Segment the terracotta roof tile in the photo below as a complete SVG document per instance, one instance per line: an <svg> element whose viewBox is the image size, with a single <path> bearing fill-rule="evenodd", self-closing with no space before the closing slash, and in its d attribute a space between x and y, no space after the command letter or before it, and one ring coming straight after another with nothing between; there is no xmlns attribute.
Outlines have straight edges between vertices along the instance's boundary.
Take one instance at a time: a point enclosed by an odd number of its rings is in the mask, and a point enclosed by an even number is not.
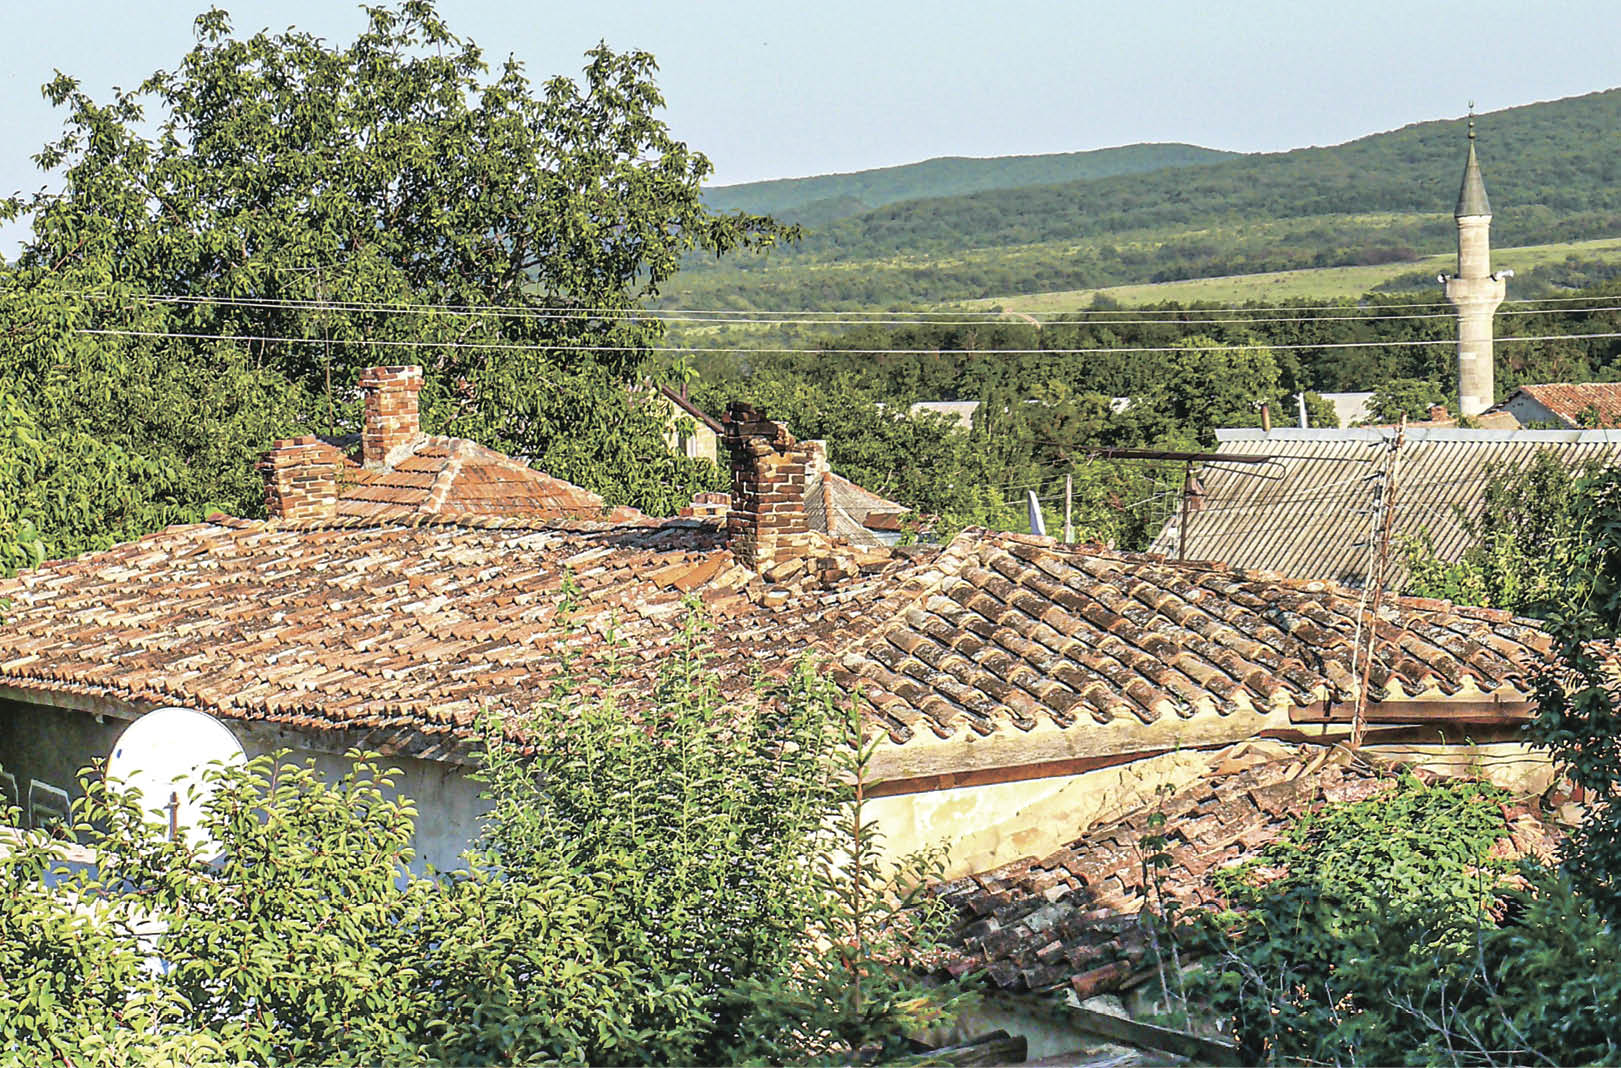
<svg viewBox="0 0 1621 1068"><path fill-rule="evenodd" d="M1621 427L1621 382L1555 383L1521 385L1516 391L1530 397L1571 426L1578 427L1591 425L1602 428ZM1596 414L1596 422L1589 424L1589 419Z"/></svg>
<svg viewBox="0 0 1621 1068"><path fill-rule="evenodd" d="M1331 583L1297 581L1211 565L1166 563L1159 557L1066 546L1020 535L974 533L962 537L936 561L938 588L890 616L873 615L883 626L842 658L900 742L921 718L940 736L952 736L965 721L978 732L1031 730L1043 721L1063 728L1082 718L1104 723L1125 714L1147 724L1165 716L1269 708L1279 701L1300 707L1326 698L1351 699L1359 682L1352 670L1359 594ZM1453 608L1449 602L1387 600L1370 679L1376 687L1397 686L1407 696L1456 693L1464 687L1521 701L1530 691L1529 673L1548 649L1547 637L1529 620Z"/></svg>
<svg viewBox="0 0 1621 1068"><path fill-rule="evenodd" d="M1284 832L1296 818L1327 803L1362 800L1395 787L1391 772L1320 750L1286 753L1245 743L1213 755L1210 772L1184 789L1111 823L1092 829L1044 858L1028 857L938 886L934 892L957 910L957 927L940 967L956 975L983 968L994 985L1010 991L1041 991L1071 987L1086 996L1122 989L1141 977L1150 959L1146 937L1136 920L1146 898L1142 839L1149 834L1164 834L1171 865L1163 870L1162 892L1183 906L1221 904L1210 875L1255 855ZM1515 830L1498 845L1503 855L1548 854L1557 832L1523 805L1508 821ZM1162 828L1150 825L1155 812L1165 816Z"/></svg>
<svg viewBox="0 0 1621 1068"><path fill-rule="evenodd" d="M608 506L598 494L535 469L517 459L460 438L421 435L403 458L390 455L391 465L383 468L364 467L340 453L338 516L366 520L399 519L414 514L446 516L506 516L530 518L578 518L630 522L642 517L635 509Z"/></svg>
<svg viewBox="0 0 1621 1068"><path fill-rule="evenodd" d="M573 571L580 593L579 632L566 638L586 667L600 659L610 618L636 672L651 679L679 634L685 596L696 595L716 620L714 670L736 692L757 669L786 670L807 650L828 659L844 685L861 690L875 725L897 743L1075 731L1347 699L1357 686L1352 661L1358 594L1330 583L1300 581L974 530L945 546L876 553L834 584L771 585L735 560L718 525L695 520L606 523L580 519L410 512L395 518L342 514L327 522L256 522L217 517L69 561L56 561L1 582L0 685L145 704L184 703L230 716L332 726L389 724L434 733L465 731L480 707L522 708L548 690L559 669L558 605L565 568ZM1522 701L1549 641L1533 622L1395 597L1385 605L1371 679L1408 697L1454 693Z"/></svg>

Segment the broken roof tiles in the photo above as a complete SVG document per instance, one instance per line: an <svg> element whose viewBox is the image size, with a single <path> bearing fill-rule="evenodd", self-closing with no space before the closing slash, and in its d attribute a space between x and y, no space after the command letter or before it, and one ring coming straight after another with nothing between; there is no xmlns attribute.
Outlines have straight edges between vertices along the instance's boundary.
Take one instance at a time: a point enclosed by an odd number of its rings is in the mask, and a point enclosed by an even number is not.
<svg viewBox="0 0 1621 1068"><path fill-rule="evenodd" d="M1012 992L1040 992L1070 988L1082 999L1134 986L1153 967L1146 929L1137 920L1147 900L1145 852L1165 852L1170 863L1159 871L1157 892L1181 906L1222 904L1212 875L1258 855L1299 817L1328 803L1364 800L1394 788L1393 773L1353 759L1344 751L1279 752L1277 745L1253 746L1245 743L1213 756L1211 770L1192 784L1117 821L1092 829L1045 858L1029 857L939 886L935 892L956 910L958 921L942 966L956 975L983 969L994 986ZM1556 832L1537 816L1533 803L1521 803L1504 811L1511 829L1493 852L1501 856L1550 855ZM1143 840L1150 835L1162 835L1165 843L1150 850ZM1419 777L1432 781L1436 776L1418 770Z"/></svg>
<svg viewBox="0 0 1621 1068"><path fill-rule="evenodd" d="M583 670L605 659L610 621L632 671L652 679L680 633L684 598L695 596L714 619L712 665L725 686L740 691L756 670L787 671L807 651L826 659L840 682L863 693L872 722L893 741L1021 737L1039 727L1049 734L1303 705L1352 692L1357 594L1336 585L1054 543L1023 535L967 531L946 547L856 552L830 586L810 567L795 584L772 585L736 561L714 522L643 519L630 523L412 514L397 521L345 515L329 521L248 521L218 517L0 580L7 618L0 628L0 685L36 695L71 694L147 706L180 703L228 716L323 727L390 727L432 734L466 732L480 708L527 708L551 690L566 640ZM1382 608L1371 676L1376 698L1471 696L1523 700L1549 640L1534 624L1497 612L1394 597ZM580 589L574 630L564 636L558 613L566 570Z"/></svg>

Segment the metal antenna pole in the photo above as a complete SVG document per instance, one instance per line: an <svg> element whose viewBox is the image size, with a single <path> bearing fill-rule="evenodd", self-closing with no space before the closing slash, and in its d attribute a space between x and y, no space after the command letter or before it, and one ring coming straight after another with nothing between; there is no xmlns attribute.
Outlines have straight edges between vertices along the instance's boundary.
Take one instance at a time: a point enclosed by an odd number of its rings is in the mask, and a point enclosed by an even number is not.
<svg viewBox="0 0 1621 1068"><path fill-rule="evenodd" d="M1073 543L1075 539L1072 518L1072 500L1073 488L1072 473L1066 473L1065 482L1065 498L1063 540L1066 543Z"/></svg>
<svg viewBox="0 0 1621 1068"><path fill-rule="evenodd" d="M1180 520L1178 530L1179 548L1178 559L1185 561L1187 557L1187 541L1190 516L1190 501L1192 486L1192 461L1185 466L1181 497L1180 512Z"/></svg>
<svg viewBox="0 0 1621 1068"><path fill-rule="evenodd" d="M1372 662L1377 635L1378 614L1385 588L1391 535L1402 448L1404 444L1406 419L1404 414L1387 461L1381 503L1382 512L1379 538L1373 573L1370 577L1372 583L1371 616L1368 627L1368 646L1362 665L1352 726L1351 748L1360 748L1365 731L1365 717Z"/></svg>

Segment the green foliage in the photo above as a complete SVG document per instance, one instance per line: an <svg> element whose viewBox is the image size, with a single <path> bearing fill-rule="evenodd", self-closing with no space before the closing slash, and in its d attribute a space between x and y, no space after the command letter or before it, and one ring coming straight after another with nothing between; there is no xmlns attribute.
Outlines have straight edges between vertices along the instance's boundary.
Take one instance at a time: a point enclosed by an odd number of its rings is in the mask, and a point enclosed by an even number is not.
<svg viewBox="0 0 1621 1068"><path fill-rule="evenodd" d="M1580 486L1595 473L1592 467L1575 471L1549 452L1537 452L1526 465L1491 470L1477 515L1463 517L1464 527L1476 542L1457 563L1439 560L1426 536L1407 546L1410 577L1404 590L1412 595L1443 598L1460 603L1502 608L1524 615L1547 616L1564 611L1584 579L1592 535L1592 515L1580 500Z"/></svg>
<svg viewBox="0 0 1621 1068"><path fill-rule="evenodd" d="M261 757L238 769L221 770L203 822L218 846L205 851L183 840L169 841L133 801L89 776L76 811L78 835L96 843L95 866L66 871L53 861L56 842L32 832L0 864L6 902L0 935L9 981L1 1004L0 1051L8 1060L50 1054L66 1063L119 1065L134 1062L367 1064L434 1061L465 1063L535 1032L545 1033L551 1058L569 1058L579 1022L618 1003L611 977L589 967L590 903L562 878L529 884L498 877L480 857L454 877L424 878L407 870L416 809L395 791L395 774L361 757L334 783L313 768ZM522 1015L512 1012L512 991L523 994Z"/></svg>
<svg viewBox="0 0 1621 1068"><path fill-rule="evenodd" d="M928 949L932 928L878 922L916 898L921 861L906 860L890 870L856 804L864 763L849 747L854 705L807 665L745 712L721 695L706 664L706 626L695 606L647 717L627 712L628 692L610 664L598 687L563 686L522 725L536 756L525 761L497 740L486 772L494 805L486 836L506 878L525 884L565 873L590 888L594 958L619 987L635 993L580 1040L579 1054L592 1063L729 1063L743 1058L774 1062L846 1057L870 1046L898 1050L905 1036L950 1015L963 988L923 989L908 967ZM828 944L846 946L841 971L832 975Z"/></svg>
<svg viewBox="0 0 1621 1068"><path fill-rule="evenodd" d="M1435 379L1395 378L1384 382L1376 388L1367 406L1371 421L1377 424L1393 424L1405 419L1409 421L1429 420L1431 406L1439 404L1445 407L1448 399L1447 392Z"/></svg>
<svg viewBox="0 0 1621 1068"><path fill-rule="evenodd" d="M709 188L704 200L718 210L758 213L805 224L822 224L898 202L1068 182L1202 164L1232 158L1236 153L1188 145L1159 143L1132 145L1081 152L982 159L950 157L850 173L765 181Z"/></svg>
<svg viewBox="0 0 1621 1068"><path fill-rule="evenodd" d="M1182 468L1175 464L1094 461L1090 450L1108 447L1193 449L1213 444L1215 426L1259 425L1262 401L1279 411L1289 404L1278 362L1266 348L1211 349L1212 340L1198 336L1166 345L1166 352L1082 361L1040 356L995 356L996 346L1035 348L1031 327L944 326L880 333L854 332L814 358L715 365L699 401L714 406L741 395L787 423L798 438L827 438L833 469L867 488L942 519L936 531L945 537L967 525L1026 530L1025 491L1038 491L1052 535L1061 532L1065 477L1071 480L1076 538L1138 548L1156 534L1180 492ZM931 412L907 416L913 402L940 399L977 400L971 431L965 433ZM865 348L887 338L903 349L940 345L939 357L859 358L839 352L841 346Z"/></svg>
<svg viewBox="0 0 1621 1068"><path fill-rule="evenodd" d="M1444 251L1455 241L1451 209L1463 163L1462 129L1458 121L1431 121L1329 147L1249 155L1203 165L890 204L821 225L797 248L774 253L769 267L742 263L705 266L683 277L669 297L681 307L813 308L916 303L1326 266L1403 262L1418 258L1417 249ZM1498 247L1614 235L1621 226L1621 204L1613 161L1602 133L1621 122L1621 92L1613 90L1495 113L1482 118L1480 146L1494 208L1493 235ZM806 220L833 219L853 204Z"/></svg>
<svg viewBox="0 0 1621 1068"><path fill-rule="evenodd" d="M405 0L400 6L369 8L367 30L340 47L298 30L234 37L223 11L198 17L196 46L171 69L99 103L63 74L44 91L67 114L63 134L37 157L42 168L62 173L62 190L0 202L0 217L29 219L33 229L15 266L0 270L0 378L17 385L17 402L54 437L46 452L61 460L60 485L28 515L53 552L72 552L220 507L253 515L260 503L252 462L274 437L297 431L348 432L357 426L356 371L407 358L425 364L424 417L429 431L458 434L516 454L618 501L666 513L715 480L713 468L672 455L661 443L662 415L627 401L663 331L658 321L620 316L658 294L688 252L716 253L769 243L786 232L760 217L714 215L698 199L709 161L668 134L650 55L593 48L581 80L557 77L534 86L514 59L489 72L480 48L455 36L426 0ZM536 308L600 309L601 317L543 315Z"/></svg>
<svg viewBox="0 0 1621 1068"><path fill-rule="evenodd" d="M1470 980L1485 936L1512 868L1489 854L1494 843L1507 834L1502 792L1474 782L1426 786L1407 776L1391 791L1365 801L1327 806L1302 818L1256 859L1215 877L1235 910L1215 916L1198 934L1212 957L1196 979L1196 995L1207 999L1217 1013L1232 1019L1243 1062L1447 1063L1441 1037L1423 1015L1457 1011L1450 1001ZM1496 1010L1474 994L1481 1016Z"/></svg>
<svg viewBox="0 0 1621 1068"><path fill-rule="evenodd" d="M839 723L842 744L835 767L846 786L833 825L823 830L824 847L815 856L809 888L816 903L808 930L814 947L806 960L784 971L746 974L738 990L751 1006L738 1051L745 1061L774 1064L789 1049L802 1064L881 1063L911 1058L914 1036L949 1024L978 997L969 980L942 984L928 977L922 964L935 956L957 920L950 907L929 891L943 877L945 849L899 858L886 855L877 823L866 816L867 769L878 740L864 740L859 708L822 686L816 696L831 721Z"/></svg>
<svg viewBox="0 0 1621 1068"><path fill-rule="evenodd" d="M1573 782L1587 791L1584 821L1566 843L1565 867L1577 887L1612 925L1621 922L1621 709L1617 708L1614 659L1617 639L1621 636L1621 474L1612 468L1594 471L1575 485L1571 503L1571 525L1585 533L1574 554L1571 579L1564 595L1547 608L1544 625L1553 638L1551 664L1536 676L1537 718L1531 726L1532 739L1549 750Z"/></svg>
<svg viewBox="0 0 1621 1068"><path fill-rule="evenodd" d="M48 456L32 414L19 403L14 393L4 385L0 385L0 577L9 574L20 568L37 564L44 558L44 546L25 505L48 463Z"/></svg>
<svg viewBox="0 0 1621 1068"><path fill-rule="evenodd" d="M54 858L61 843L30 831L0 856L0 1062L344 1064L866 1062L907 1052L906 1036L949 1021L965 1002L966 984L925 985L917 967L941 928L928 908L915 909L929 859L884 857L861 807L866 753L852 748L856 706L808 665L743 704L722 697L705 667L704 626L695 613L651 701L635 714L611 665L603 678L563 682L534 712L529 759L499 733L489 737L487 841L454 874L411 870L415 804L397 795L396 774L357 754L348 773L332 782L313 766L263 758L220 772L203 823L217 847L172 842L128 799L87 776L74 831L96 846L96 866L67 872Z"/></svg>

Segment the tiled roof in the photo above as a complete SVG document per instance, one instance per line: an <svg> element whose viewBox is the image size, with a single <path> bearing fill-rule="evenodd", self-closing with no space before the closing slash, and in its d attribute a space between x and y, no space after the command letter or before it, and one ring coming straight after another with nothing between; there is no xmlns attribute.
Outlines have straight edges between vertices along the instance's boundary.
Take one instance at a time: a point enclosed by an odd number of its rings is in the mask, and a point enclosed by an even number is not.
<svg viewBox="0 0 1621 1068"><path fill-rule="evenodd" d="M408 521L218 521L174 528L103 552L51 563L0 583L0 687L146 705L181 703L222 714L309 727L357 726L449 734L465 731L478 708L524 706L556 679L563 642L574 642L581 670L606 653L602 636L613 618L628 678L653 678L680 630L683 597L695 594L715 619L714 671L739 688L755 670L786 670L808 649L828 658L841 682L861 688L891 751L913 753L919 740L958 761L967 753L1020 765L1033 737L1075 750L1085 737L1116 747L1121 729L1188 722L1253 723L1236 712L1286 709L1349 694L1357 595L1336 585L1054 544L1052 540L971 530L944 549L917 548L813 558L799 585L772 585L737 562L714 524L690 520L623 524L417 516ZM1393 597L1382 610L1371 678L1377 697L1522 699L1548 640L1533 624L1496 612ZM578 576L582 632L560 633L557 611L565 567Z"/></svg>
<svg viewBox="0 0 1621 1068"><path fill-rule="evenodd" d="M480 708L520 709L548 691L565 645L576 647L576 667L587 680L607 650L603 637L611 622L624 644L626 678L654 677L682 626L685 596L697 596L715 620L715 670L723 681L742 686L756 663L789 664L815 641L837 633L879 588L878 575L860 575L835 590L770 588L723 549L718 528L688 519L615 526L577 522L541 526L524 520L298 523L219 520L175 528L112 549L50 564L0 584L0 599L9 599L0 633L0 683L35 692L107 697L144 705L183 703L225 715L307 727L403 728L430 734L465 732ZM580 588L575 634L564 633L557 615L566 567Z"/></svg>
<svg viewBox="0 0 1621 1068"><path fill-rule="evenodd" d="M641 514L630 508L609 508L598 494L535 469L518 460L465 439L436 436L420 436L405 456L391 456L387 468L365 468L342 456L339 470L340 492L337 509L339 516L382 519L421 513L450 517L475 515L590 518L620 521L637 519Z"/></svg>
<svg viewBox="0 0 1621 1068"><path fill-rule="evenodd" d="M1153 965L1146 934L1136 918L1145 904L1144 836L1164 834L1171 864L1163 870L1161 890L1183 906L1221 903L1210 878L1218 870L1241 863L1281 836L1296 818L1329 803L1361 800L1385 792L1396 785L1389 772L1349 758L1346 751L1317 750L1283 755L1243 744L1214 757L1211 772L1189 786L1118 821L1089 831L1046 858L1028 858L942 885L936 892L958 910L959 922L945 967L956 975L983 968L994 986L1018 993L1070 988L1083 998L1136 985ZM1496 850L1504 856L1549 855L1556 834L1537 814L1533 802L1510 806L1504 814L1511 830ZM1155 812L1166 816L1162 828L1149 825ZM1415 773L1431 782L1436 777L1421 770Z"/></svg>
<svg viewBox="0 0 1621 1068"><path fill-rule="evenodd" d="M1342 586L1214 565L1175 565L1160 557L1060 545L1050 539L1008 534L960 535L930 566L932 584L919 596L888 606L882 628L843 655L847 682L858 682L893 737L903 741L918 733L946 736L1152 722L1354 699L1359 681L1352 668L1360 595ZM1383 602L1370 678L1374 697L1396 699L1471 694L1522 700L1529 691L1528 671L1541 660L1548 640L1534 623L1496 610L1456 607L1446 602L1396 597Z"/></svg>
<svg viewBox="0 0 1621 1068"><path fill-rule="evenodd" d="M1621 383L1558 383L1522 385L1514 392L1527 396L1573 427L1586 426L1591 416L1597 416L1596 427L1621 427ZM1505 407L1513 401L1512 393L1499 407Z"/></svg>
<svg viewBox="0 0 1621 1068"><path fill-rule="evenodd" d="M1221 452L1272 456L1265 465L1206 464L1198 473L1205 494L1188 518L1187 557L1361 586L1371 559L1370 526L1374 479L1382 470L1394 429L1217 431ZM1407 576L1405 547L1426 533L1440 559L1454 563L1476 542L1458 513L1469 519L1479 516L1485 489L1494 472L1523 467L1541 450L1574 467L1592 461L1610 463L1621 455L1621 434L1614 431L1486 431L1409 428L1401 458L1392 527L1392 589L1400 589ZM1151 547L1154 552L1178 553L1180 515L1175 511Z"/></svg>

